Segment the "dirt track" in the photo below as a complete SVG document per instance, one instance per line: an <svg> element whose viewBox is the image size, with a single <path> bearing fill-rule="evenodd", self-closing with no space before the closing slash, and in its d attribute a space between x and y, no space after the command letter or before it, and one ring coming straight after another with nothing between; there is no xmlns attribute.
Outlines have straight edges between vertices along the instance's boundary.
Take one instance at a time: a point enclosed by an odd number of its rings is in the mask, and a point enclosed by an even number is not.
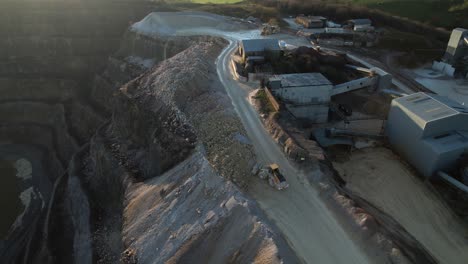
<svg viewBox="0 0 468 264"><path fill-rule="evenodd" d="M372 203L393 217L411 234L427 248L440 263L468 263L468 230L453 214L444 202L406 167L390 150L381 148L363 150L354 152L347 162L333 164L339 173L344 176L347 182L347 187L358 195Z"/></svg>
<svg viewBox="0 0 468 264"><path fill-rule="evenodd" d="M236 47L236 39L250 37L258 37L258 30L247 30L241 27L231 27L224 23L231 23L224 17L201 13L189 14L165 14L153 13L153 17L133 27L133 30L152 35L213 35L227 38L231 43L218 58L217 69L220 80L226 89L255 149L259 161L265 163L275 162L280 165L290 185L288 190L279 193L260 181L256 181L251 188L251 193L269 217L274 221L298 256L306 263L366 263L371 262L355 240L347 234L334 215L328 210L315 189L310 186L302 173L292 166L283 153L264 128L257 113L247 100L250 88L234 80L229 64L230 55ZM358 165L363 156L357 156L356 160L341 165L342 170L349 169L354 177L350 181L350 187L364 198L375 204L393 216L432 252L440 260L450 263L465 263L467 249L463 243L463 234L456 231L461 230L447 208L412 177L406 177L407 172L396 165L374 168L372 164L360 170ZM376 170L384 174L386 180L367 177L360 180L359 175L374 175ZM386 160L384 153L373 153L378 155L375 167L380 159ZM193 21L189 19L192 15L197 18ZM448 225L457 225L449 229ZM285 37L279 35L274 37Z"/></svg>
<svg viewBox="0 0 468 264"><path fill-rule="evenodd" d="M237 46L236 39L260 36L258 30L248 30L244 27L231 27L231 19L206 13L192 12L184 13L154 13L133 26L133 30L148 35L212 35L224 37L230 41L230 45L224 49L217 62L217 70L221 82L226 89L255 149L257 157L261 162L275 162L280 165L290 185L290 189L283 192L276 191L263 182L258 181L251 187L252 194L269 217L275 222L299 257L306 263L368 263L368 258L343 229L321 200L314 188L308 185L303 175L293 167L265 129L257 113L247 100L249 88L240 84L234 80L230 65L230 57L232 52Z"/></svg>
<svg viewBox="0 0 468 264"><path fill-rule="evenodd" d="M299 257L307 263L368 263L369 261L364 253L344 230L319 197L317 191L307 183L304 175L291 165L280 149L265 129L257 113L247 100L250 89L234 80L229 65L229 60L231 53L236 47L236 43L232 42L229 47L225 49L218 59L218 73L223 84L226 88L255 148L257 156L260 162L268 163L275 162L279 164L290 185L289 189L279 192L270 187L265 182L257 181L251 188L251 193L269 217L275 222Z"/></svg>

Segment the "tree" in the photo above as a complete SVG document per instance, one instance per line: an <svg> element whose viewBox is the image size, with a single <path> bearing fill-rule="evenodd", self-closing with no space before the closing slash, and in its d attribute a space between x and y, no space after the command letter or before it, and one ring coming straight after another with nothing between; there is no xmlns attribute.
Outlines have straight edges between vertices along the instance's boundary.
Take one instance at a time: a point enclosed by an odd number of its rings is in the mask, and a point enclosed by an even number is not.
<svg viewBox="0 0 468 264"><path fill-rule="evenodd" d="M452 5L449 11L464 11L462 10L468 11L468 0L464 0L463 3L456 4Z"/></svg>

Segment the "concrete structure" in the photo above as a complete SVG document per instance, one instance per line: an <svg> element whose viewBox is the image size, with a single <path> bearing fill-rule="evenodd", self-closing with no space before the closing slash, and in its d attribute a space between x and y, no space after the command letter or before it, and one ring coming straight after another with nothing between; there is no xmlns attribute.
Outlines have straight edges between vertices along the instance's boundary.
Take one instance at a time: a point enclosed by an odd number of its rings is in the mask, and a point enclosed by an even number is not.
<svg viewBox="0 0 468 264"><path fill-rule="evenodd" d="M270 78L270 88L274 91L275 95L280 97L284 102L293 102L303 104L329 102L330 91L333 87L333 84L325 77L319 73L304 73L302 74L291 74L277 75ZM312 88L314 92L310 92Z"/></svg>
<svg viewBox="0 0 468 264"><path fill-rule="evenodd" d="M297 24L299 24L309 29L312 28L323 28L326 26L327 20L325 17L317 16L297 16L295 20Z"/></svg>
<svg viewBox="0 0 468 264"><path fill-rule="evenodd" d="M281 49L278 40L274 39L247 39L239 42L239 48L238 46L240 56L245 60L250 57L253 57L257 59L262 58L269 52L273 56L279 56L281 53Z"/></svg>
<svg viewBox="0 0 468 264"><path fill-rule="evenodd" d="M335 90L344 89L351 90L355 90L351 87L358 85L362 87L365 86L371 86L379 91L390 89L392 85L392 81L393 77L392 75L379 68L375 67L368 69L370 68L361 67L348 64L347 63L346 67L369 75L370 76L366 77L348 82L340 85L335 86Z"/></svg>
<svg viewBox="0 0 468 264"><path fill-rule="evenodd" d="M444 58L444 62L445 62L451 65L455 65L459 60L468 55L468 30L461 28L455 28L452 32L447 48Z"/></svg>
<svg viewBox="0 0 468 264"><path fill-rule="evenodd" d="M420 173L426 177L431 177L435 176L437 171L453 169L461 155L468 149L468 108L445 97L423 93L417 93L393 100L387 121L386 134L393 148L412 164Z"/></svg>
<svg viewBox="0 0 468 264"><path fill-rule="evenodd" d="M357 26L372 26L372 21L369 19L351 19L353 20L348 20L346 24L349 26L353 28Z"/></svg>
<svg viewBox="0 0 468 264"><path fill-rule="evenodd" d="M388 89L390 89L392 86L392 82L393 76L389 73L379 68L375 67L374 67L370 69L372 73L370 73L374 76L378 76L377 86L376 87L378 91L382 91Z"/></svg>
<svg viewBox="0 0 468 264"><path fill-rule="evenodd" d="M343 33L364 32L371 33L375 32L375 28L376 27L372 26L372 21L369 19L356 19L352 20L348 20L346 23L343 27L339 26L327 26L326 30L324 31L327 33L339 33L343 34Z"/></svg>
<svg viewBox="0 0 468 264"><path fill-rule="evenodd" d="M325 33L336 34L351 34L354 32L350 29L342 28L336 27L338 28L332 28L328 27L326 28L325 29Z"/></svg>
<svg viewBox="0 0 468 264"><path fill-rule="evenodd" d="M333 90L332 88L331 95L332 96L340 94L359 89L366 87L374 87L377 85L378 81L378 76L368 76L370 77L365 77L354 80L342 84L336 85Z"/></svg>
<svg viewBox="0 0 468 264"><path fill-rule="evenodd" d="M376 29L372 26L368 25L357 25L353 27L353 30L356 32L374 32L375 30Z"/></svg>
<svg viewBox="0 0 468 264"><path fill-rule="evenodd" d="M440 72L448 76L453 77L454 77L455 73L455 68L451 65L447 63L440 61L434 61L432 65L432 69L438 72Z"/></svg>
<svg viewBox="0 0 468 264"><path fill-rule="evenodd" d="M319 73L288 74L282 75L277 75L270 78L267 86L271 89L272 92L296 118L305 119L315 123L323 123L328 121L328 115L332 96L356 90L367 87L378 88L381 83L387 80L386 76L390 76L391 83L391 75L382 74L382 79L380 79L380 75L375 73L377 70L368 69L369 76L334 86L326 77Z"/></svg>
<svg viewBox="0 0 468 264"><path fill-rule="evenodd" d="M359 47L363 46L370 47L374 46L378 43L379 39L379 35L372 26L357 26L353 28L349 27L339 28L325 28L324 33L317 33L311 38L316 40L317 44L322 45L345 46L354 46Z"/></svg>
<svg viewBox="0 0 468 264"><path fill-rule="evenodd" d="M443 61L434 61L432 67L433 70L444 74L450 77L455 77L468 78L468 29L457 28L452 31L450 39L447 46L447 49L442 60Z"/></svg>
<svg viewBox="0 0 468 264"><path fill-rule="evenodd" d="M327 21L326 23L326 27L329 28L340 28L343 26L340 24L336 23L332 21Z"/></svg>
<svg viewBox="0 0 468 264"><path fill-rule="evenodd" d="M320 73L307 73L303 74L288 74L275 76L269 79L269 87L274 95L280 99L285 105L288 110L297 118L308 119L316 123L326 122L328 119L328 115L330 96L330 92L333 88L333 84Z"/></svg>

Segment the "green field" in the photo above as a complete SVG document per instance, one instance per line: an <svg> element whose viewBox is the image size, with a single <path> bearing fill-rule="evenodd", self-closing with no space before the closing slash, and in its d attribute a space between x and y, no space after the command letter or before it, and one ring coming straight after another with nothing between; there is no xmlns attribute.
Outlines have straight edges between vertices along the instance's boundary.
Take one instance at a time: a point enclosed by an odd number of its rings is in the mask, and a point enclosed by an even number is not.
<svg viewBox="0 0 468 264"><path fill-rule="evenodd" d="M382 11L392 15L407 18L437 27L443 27L449 30L455 27L468 27L468 0L277 0L277 2L273 0L176 0L171 0L170 3L176 3L209 4L205 6L211 6L212 12L222 7L225 11L221 13L229 14L234 12L236 16L246 17L249 15L258 15L263 18L274 13L271 9L282 12L288 10L285 6L292 5L296 5L294 12L309 12L306 7L310 4L317 3L336 5L337 4L347 6L345 5L362 6L369 8ZM270 10L264 12L262 7L266 7ZM216 8L216 4L223 4ZM279 6L283 7L279 10L276 9ZM258 11L254 9L261 7ZM305 8L301 9L302 5Z"/></svg>
<svg viewBox="0 0 468 264"><path fill-rule="evenodd" d="M210 4L208 3L215 4L231 4L241 2L244 0L191 0L191 2L195 3L206 4Z"/></svg>
<svg viewBox="0 0 468 264"><path fill-rule="evenodd" d="M450 28L457 25L462 26L467 26L468 6L468 0L463 1L461 0L342 0L345 2L363 5L371 8L376 9L395 15L407 18L425 23L436 26L440 26Z"/></svg>

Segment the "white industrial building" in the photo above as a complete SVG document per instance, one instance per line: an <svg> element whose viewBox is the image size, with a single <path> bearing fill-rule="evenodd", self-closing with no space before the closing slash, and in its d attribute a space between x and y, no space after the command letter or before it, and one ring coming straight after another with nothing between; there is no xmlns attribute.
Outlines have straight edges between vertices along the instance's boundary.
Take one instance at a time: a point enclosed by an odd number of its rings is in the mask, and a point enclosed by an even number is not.
<svg viewBox="0 0 468 264"><path fill-rule="evenodd" d="M275 76L269 79L269 87L274 95L282 101L290 112L297 118L308 119L318 123L326 122L328 119L329 103L331 95L331 91L333 88L333 84L325 77L319 73L307 73L303 74L287 74Z"/></svg>
<svg viewBox="0 0 468 264"><path fill-rule="evenodd" d="M372 21L369 19L350 19L352 20L348 20L346 24L349 26L353 27L358 26L372 26Z"/></svg>
<svg viewBox="0 0 468 264"><path fill-rule="evenodd" d="M358 67L352 67L356 70L361 71L367 70L369 76L354 80L341 84L335 86L324 76L320 73L287 74L274 76L269 79L268 86L271 90L272 94L279 99L285 106L287 110L293 114L296 118L303 119L307 119L314 123L323 123L328 121L329 106L332 96L368 87L379 89L386 89L391 81L391 75L379 69L366 69Z"/></svg>
<svg viewBox="0 0 468 264"><path fill-rule="evenodd" d="M330 91L333 87L333 84L324 76L320 73L305 73L303 74L291 74L277 75L270 78L270 86L275 95L280 97L284 102L288 101L303 104L328 102L330 97ZM314 92L310 92L312 88Z"/></svg>
<svg viewBox="0 0 468 264"><path fill-rule="evenodd" d="M345 26L347 28L349 28L357 32L365 32L374 31L375 29L372 25L372 21L369 19L351 19L353 20L348 20Z"/></svg>
<svg viewBox="0 0 468 264"><path fill-rule="evenodd" d="M447 48L442 61L434 61L432 67L433 70L446 74L447 76L454 77L457 75L461 75L464 77L468 78L468 69L463 64L468 64L468 30L461 28L457 28L452 31L450 39L448 43Z"/></svg>
<svg viewBox="0 0 468 264"><path fill-rule="evenodd" d="M456 64L459 60L465 56L468 56L468 30L461 28L455 28L452 32L447 48L444 58L444 60L451 65Z"/></svg>
<svg viewBox="0 0 468 264"><path fill-rule="evenodd" d="M438 171L442 170L451 169L455 167L460 156L468 150L468 108L447 98L431 94L421 93L417 93L393 100L391 105L386 128L386 134L392 147L413 165L420 173L426 177L433 177Z"/></svg>

